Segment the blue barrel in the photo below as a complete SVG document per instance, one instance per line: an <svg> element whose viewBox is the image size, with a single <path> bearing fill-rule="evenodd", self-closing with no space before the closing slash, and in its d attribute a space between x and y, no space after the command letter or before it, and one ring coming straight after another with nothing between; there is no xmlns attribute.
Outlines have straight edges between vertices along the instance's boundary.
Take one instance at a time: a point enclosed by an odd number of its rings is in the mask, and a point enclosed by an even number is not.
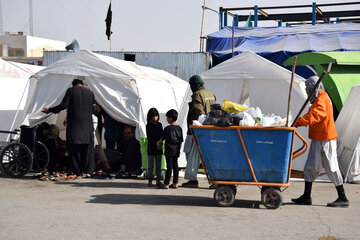
<svg viewBox="0 0 360 240"><path fill-rule="evenodd" d="M192 129L198 145L210 181L254 182L254 181L237 128L239 129L244 141L245 148L248 154L258 182L275 183L287 183L290 169L291 152L293 145L293 139L294 131L289 128L260 128L256 127L250 128L235 127L227 128L200 128L193 127Z"/></svg>

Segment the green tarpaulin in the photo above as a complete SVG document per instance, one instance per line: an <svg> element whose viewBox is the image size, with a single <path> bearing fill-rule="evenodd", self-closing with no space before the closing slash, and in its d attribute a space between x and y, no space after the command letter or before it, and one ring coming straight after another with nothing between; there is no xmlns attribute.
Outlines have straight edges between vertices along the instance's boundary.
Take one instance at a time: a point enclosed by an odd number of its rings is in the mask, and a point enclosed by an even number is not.
<svg viewBox="0 0 360 240"><path fill-rule="evenodd" d="M333 63L330 73L325 75L322 81L334 104L337 110L340 111L351 89L355 85L360 84L360 51L344 51L342 52L310 52L297 55L297 61L296 65L312 65L315 67L316 71L319 76L325 71L327 71L328 65L329 63ZM293 57L291 57L284 62L284 65L292 65Z"/></svg>

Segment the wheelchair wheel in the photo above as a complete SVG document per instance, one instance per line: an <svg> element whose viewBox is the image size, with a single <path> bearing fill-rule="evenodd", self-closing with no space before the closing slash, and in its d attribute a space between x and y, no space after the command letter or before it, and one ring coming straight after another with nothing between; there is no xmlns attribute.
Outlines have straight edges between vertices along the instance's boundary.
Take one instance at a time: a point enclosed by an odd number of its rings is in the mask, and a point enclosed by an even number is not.
<svg viewBox="0 0 360 240"><path fill-rule="evenodd" d="M50 156L49 152L47 148L42 142L38 141L37 141L34 147L33 158L34 159L33 164L32 170L36 172L40 172L45 169L46 169L49 163L50 157Z"/></svg>
<svg viewBox="0 0 360 240"><path fill-rule="evenodd" d="M2 150L0 157L2 170L7 176L16 177L20 177L25 175L32 167L33 162L33 158L30 149L25 145L21 143L12 143L8 145Z"/></svg>

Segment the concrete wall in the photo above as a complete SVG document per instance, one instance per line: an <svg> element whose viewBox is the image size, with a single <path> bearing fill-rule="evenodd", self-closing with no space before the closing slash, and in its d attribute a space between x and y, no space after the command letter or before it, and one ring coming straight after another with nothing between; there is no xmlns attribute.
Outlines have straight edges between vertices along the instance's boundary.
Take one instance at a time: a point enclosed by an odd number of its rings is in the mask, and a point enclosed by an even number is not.
<svg viewBox="0 0 360 240"><path fill-rule="evenodd" d="M26 56L26 36L16 35L17 36L7 35L2 35L4 36L0 36L1 52L1 56L9 56L8 53L9 50L14 49L22 49L24 54L23 56Z"/></svg>
<svg viewBox="0 0 360 240"><path fill-rule="evenodd" d="M27 57L41 57L43 56L43 52L44 50L49 51L61 50L65 50L66 43L62 41L53 40L47 39L31 36L25 36L27 37L26 41L27 47Z"/></svg>
<svg viewBox="0 0 360 240"><path fill-rule="evenodd" d="M65 50L66 43L62 41L53 40L42 38L32 36L14 35L4 35L0 37L0 56L10 57L11 54L9 54L11 50L18 50L19 55L13 55L13 57L42 57L44 50L50 51L61 50Z"/></svg>

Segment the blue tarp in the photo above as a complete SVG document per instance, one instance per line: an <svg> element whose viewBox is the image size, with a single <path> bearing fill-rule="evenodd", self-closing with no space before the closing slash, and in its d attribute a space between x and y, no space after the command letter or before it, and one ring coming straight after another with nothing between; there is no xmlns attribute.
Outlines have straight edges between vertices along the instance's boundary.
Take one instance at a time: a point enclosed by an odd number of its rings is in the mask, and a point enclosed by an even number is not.
<svg viewBox="0 0 360 240"><path fill-rule="evenodd" d="M251 51L273 62L282 66L284 61L288 58L304 52L321 52L344 51L360 51L360 23L341 23L337 24L302 25L292 27L234 27L234 55L247 51ZM225 27L224 29L208 35L207 46L207 51L213 55L214 65L224 61L232 57L232 27ZM296 73L306 78L315 74L305 67L297 66ZM288 69L292 68L289 65Z"/></svg>

